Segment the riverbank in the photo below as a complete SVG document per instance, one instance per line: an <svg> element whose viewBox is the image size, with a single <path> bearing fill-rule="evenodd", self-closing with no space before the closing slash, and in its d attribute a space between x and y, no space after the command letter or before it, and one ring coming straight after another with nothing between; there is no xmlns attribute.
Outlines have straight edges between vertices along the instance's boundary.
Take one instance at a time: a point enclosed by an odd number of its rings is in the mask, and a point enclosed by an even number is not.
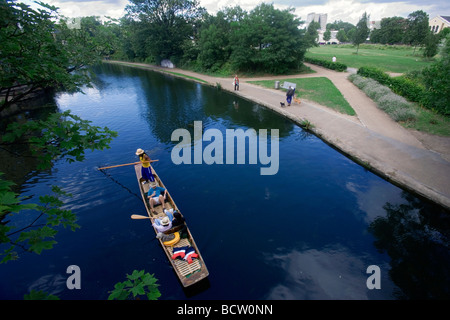
<svg viewBox="0 0 450 320"><path fill-rule="evenodd" d="M347 79L349 72L336 72L309 64L307 65L317 73L305 75L296 75L259 78L240 78L240 91L233 91L232 78L218 78L180 69L168 69L146 64L114 61L105 62L128 65L160 72L177 73L188 77L192 80L207 83L212 86L220 85L222 89L257 103L283 115L301 126L306 121L313 125L309 130L324 141L354 160L390 182L440 205L450 210L450 138L435 136L403 128L376 107L375 103ZM301 104L294 103L290 106L281 107L279 103L286 100L283 90L269 89L247 83L249 81L264 79L272 79L301 78L303 77L327 77L333 82L356 112L356 116L344 115L309 101L302 100Z"/></svg>

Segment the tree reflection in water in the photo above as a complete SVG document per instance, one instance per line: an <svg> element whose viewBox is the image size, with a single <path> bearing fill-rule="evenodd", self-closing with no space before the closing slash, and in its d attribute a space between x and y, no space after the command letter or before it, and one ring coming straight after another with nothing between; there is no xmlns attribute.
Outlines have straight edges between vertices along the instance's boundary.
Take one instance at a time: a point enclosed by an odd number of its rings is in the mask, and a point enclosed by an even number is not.
<svg viewBox="0 0 450 320"><path fill-rule="evenodd" d="M369 225L369 230L377 240L373 243L380 252L387 252L391 259L391 264L390 276L392 280L402 291L394 294L400 299L450 299L450 227L450 212L444 209L437 210L435 206L430 205L403 191L402 197L407 200L407 204L393 205L388 202L383 207L388 215L384 217L378 217Z"/></svg>

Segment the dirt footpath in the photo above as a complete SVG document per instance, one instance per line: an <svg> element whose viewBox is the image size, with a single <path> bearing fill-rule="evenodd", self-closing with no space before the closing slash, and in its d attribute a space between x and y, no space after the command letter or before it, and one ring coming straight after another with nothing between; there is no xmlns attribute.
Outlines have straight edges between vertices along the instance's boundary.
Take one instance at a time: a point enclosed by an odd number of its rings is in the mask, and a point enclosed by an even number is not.
<svg viewBox="0 0 450 320"><path fill-rule="evenodd" d="M144 64L123 63L161 72L169 71L187 75L203 80L215 87L218 83L225 90L269 108L300 124L306 119L313 124L312 132L351 158L369 168L389 181L445 207L450 210L450 138L431 135L404 128L392 120L383 112L377 108L376 104L348 80L349 72L336 72L310 64L306 64L317 73L313 74L282 76L263 78L240 78L240 91L234 91L232 84L232 78L217 78L179 69L166 69ZM271 80L306 77L325 77L329 78L356 112L356 116L345 115L310 101L302 100L301 104L294 103L290 106L281 107L280 102L286 100L283 90L269 89L247 83L247 81L266 79Z"/></svg>

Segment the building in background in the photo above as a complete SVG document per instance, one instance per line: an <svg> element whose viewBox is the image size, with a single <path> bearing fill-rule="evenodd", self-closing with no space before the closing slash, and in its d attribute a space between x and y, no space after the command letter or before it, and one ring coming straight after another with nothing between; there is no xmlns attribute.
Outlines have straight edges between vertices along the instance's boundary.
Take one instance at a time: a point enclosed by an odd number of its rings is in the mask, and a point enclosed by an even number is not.
<svg viewBox="0 0 450 320"><path fill-rule="evenodd" d="M319 13L313 13L315 12L307 14L306 25L306 29L311 22L318 22L320 25L320 29L317 30L319 35L318 42L320 44L339 44L340 42L336 37L339 30L330 30L330 34L331 36L330 40L324 41L323 37L326 30L327 22L327 14ZM381 21L367 21L367 25L370 30L371 31L375 29L379 29L381 26Z"/></svg>
<svg viewBox="0 0 450 320"><path fill-rule="evenodd" d="M326 31L327 19L327 14L323 14L309 13L307 16L306 24L306 28L308 28L309 24L314 21L314 22L318 22L320 25L320 30Z"/></svg>
<svg viewBox="0 0 450 320"><path fill-rule="evenodd" d="M319 36L318 43L321 44L338 44L341 42L336 38L338 31L336 30L330 30L330 39L326 41L323 39L325 30L319 30L318 32Z"/></svg>
<svg viewBox="0 0 450 320"><path fill-rule="evenodd" d="M450 16L437 16L434 18L429 20L429 26L431 31L436 34L440 32L442 29L450 27Z"/></svg>
<svg viewBox="0 0 450 320"><path fill-rule="evenodd" d="M380 29L381 27L381 21L368 21L367 25L370 31L371 31L375 29Z"/></svg>
<svg viewBox="0 0 450 320"><path fill-rule="evenodd" d="M323 35L326 30L327 20L327 14L318 13L310 13L307 15L306 24L306 28L308 28L311 22L318 22L321 28L317 30L319 36L318 41L319 44L325 44L325 42L323 39Z"/></svg>

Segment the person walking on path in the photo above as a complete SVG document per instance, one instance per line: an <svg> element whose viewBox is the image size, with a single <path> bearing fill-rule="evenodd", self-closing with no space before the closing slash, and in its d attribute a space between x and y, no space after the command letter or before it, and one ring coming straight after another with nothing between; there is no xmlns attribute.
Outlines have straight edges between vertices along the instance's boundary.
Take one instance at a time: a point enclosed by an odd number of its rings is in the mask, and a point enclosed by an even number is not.
<svg viewBox="0 0 450 320"><path fill-rule="evenodd" d="M236 74L233 81L234 87L235 92L236 90L239 91L239 79L237 75Z"/></svg>
<svg viewBox="0 0 450 320"><path fill-rule="evenodd" d="M294 90L290 85L289 88L286 94L286 100L289 107L291 103L292 102L292 98L295 92L295 88Z"/></svg>

